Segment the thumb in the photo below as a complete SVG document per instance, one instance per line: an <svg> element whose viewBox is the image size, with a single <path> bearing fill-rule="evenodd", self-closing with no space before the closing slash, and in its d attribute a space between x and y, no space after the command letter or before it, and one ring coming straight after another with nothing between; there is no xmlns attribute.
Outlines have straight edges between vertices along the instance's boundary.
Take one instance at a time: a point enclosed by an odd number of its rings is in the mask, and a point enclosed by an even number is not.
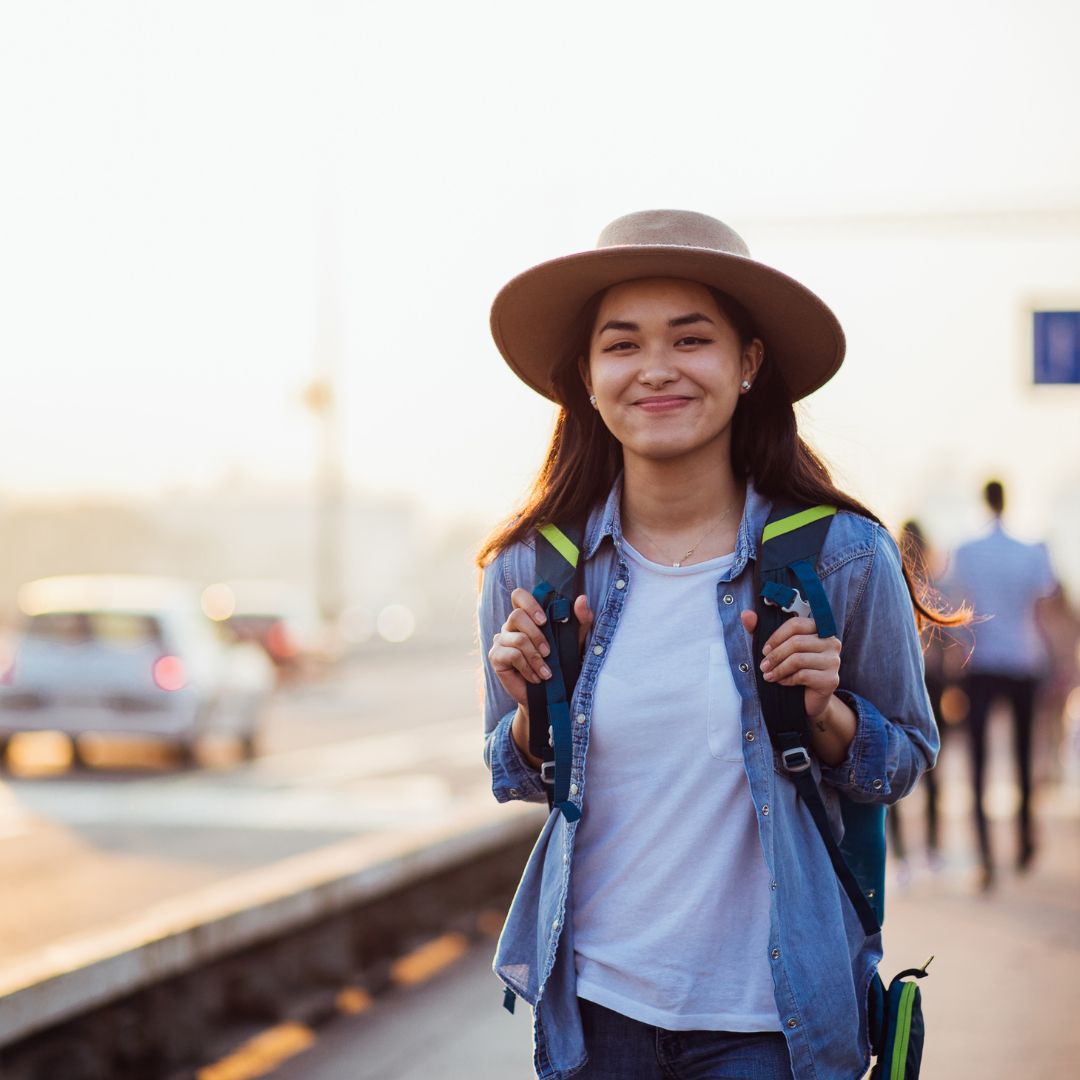
<svg viewBox="0 0 1080 1080"><path fill-rule="evenodd" d="M745 630L752 635L756 628L758 620L758 616L756 612L752 610L743 610L740 614L740 619Z"/></svg>
<svg viewBox="0 0 1080 1080"><path fill-rule="evenodd" d="M574 614L579 623L579 642L582 646L594 621L594 614L588 604L587 598L583 593L575 599L573 607Z"/></svg>
<svg viewBox="0 0 1080 1080"><path fill-rule="evenodd" d="M594 620L594 614L590 607L586 596L583 594L577 597L574 602L574 613L580 624L585 628L590 627Z"/></svg>

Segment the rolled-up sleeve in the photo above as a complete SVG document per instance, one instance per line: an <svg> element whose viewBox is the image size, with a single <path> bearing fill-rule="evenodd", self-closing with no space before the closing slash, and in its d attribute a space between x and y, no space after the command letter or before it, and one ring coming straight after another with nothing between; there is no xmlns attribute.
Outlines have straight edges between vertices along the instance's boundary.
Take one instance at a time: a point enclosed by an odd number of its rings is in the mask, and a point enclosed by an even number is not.
<svg viewBox="0 0 1080 1080"><path fill-rule="evenodd" d="M484 760L491 773L493 795L500 803L512 800L547 801L546 788L535 769L528 763L513 740L511 726L518 706L494 673L487 658L487 653L494 635L499 632L512 609L509 586L506 580L509 552L504 551L484 568L478 608L478 634L483 670L484 700Z"/></svg>
<svg viewBox="0 0 1080 1080"><path fill-rule="evenodd" d="M845 623L838 695L856 714L856 731L843 763L822 769L822 779L855 801L893 803L908 793L926 769L934 764L940 743L925 683L922 646L904 577L899 549L887 531L878 527L865 582Z"/></svg>

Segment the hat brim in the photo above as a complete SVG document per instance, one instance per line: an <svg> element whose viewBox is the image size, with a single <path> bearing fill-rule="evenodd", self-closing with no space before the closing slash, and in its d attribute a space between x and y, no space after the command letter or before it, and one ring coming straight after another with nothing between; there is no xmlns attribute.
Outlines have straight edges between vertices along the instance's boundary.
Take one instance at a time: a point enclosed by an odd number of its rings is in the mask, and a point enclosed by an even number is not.
<svg viewBox="0 0 1080 1080"><path fill-rule="evenodd" d="M778 365L794 401L806 396L828 381L841 366L846 344L840 322L826 304L806 287L781 272L750 258L703 248L658 245L601 248L556 259L537 265L514 278L499 291L491 310L491 330L497 346L512 370L527 384L548 399L557 400L552 373L565 356L576 321L589 298L615 284L641 278L664 277L684 279L711 286L733 297L748 311L763 342L767 361Z"/></svg>

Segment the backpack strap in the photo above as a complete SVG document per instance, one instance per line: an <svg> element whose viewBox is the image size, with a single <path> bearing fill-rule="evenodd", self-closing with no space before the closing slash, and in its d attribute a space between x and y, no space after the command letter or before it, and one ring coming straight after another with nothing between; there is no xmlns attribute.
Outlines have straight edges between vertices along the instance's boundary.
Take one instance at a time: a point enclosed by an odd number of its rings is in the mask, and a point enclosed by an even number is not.
<svg viewBox="0 0 1080 1080"><path fill-rule="evenodd" d="M754 643L755 655L760 663L765 643L790 615L813 616L819 637L830 637L836 634L835 618L815 566L837 508L830 506L807 506L789 502L777 502L762 533L756 568L756 608L758 619ZM810 813L826 847L835 872L868 936L880 931L880 917L866 896L833 834L821 795L811 769L809 724L804 709L804 689L766 682L757 666L757 681L766 727L785 770ZM870 895L880 899L880 891L875 888ZM865 839L852 835L852 842ZM880 820L879 808L872 808Z"/></svg>
<svg viewBox="0 0 1080 1080"><path fill-rule="evenodd" d="M540 527L536 536L536 583L532 592L548 617L543 629L550 651L546 660L553 676L540 684L526 684L529 715L529 748L533 756L541 759L541 778L548 787L548 807L558 807L568 822L580 818L580 809L569 800L572 747L570 704L581 666L578 638L578 622L573 612L573 602L578 590L582 529L564 528L549 524Z"/></svg>

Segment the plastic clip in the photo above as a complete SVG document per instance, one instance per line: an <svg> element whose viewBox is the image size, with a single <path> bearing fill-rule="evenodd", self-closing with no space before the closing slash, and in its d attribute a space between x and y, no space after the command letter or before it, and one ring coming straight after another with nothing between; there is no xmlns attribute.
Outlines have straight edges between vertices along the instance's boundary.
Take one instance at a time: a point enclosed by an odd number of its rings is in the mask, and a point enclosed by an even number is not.
<svg viewBox="0 0 1080 1080"><path fill-rule="evenodd" d="M811 758L805 747L800 746L781 751L781 760L786 770L791 773L802 773L811 767Z"/></svg>

